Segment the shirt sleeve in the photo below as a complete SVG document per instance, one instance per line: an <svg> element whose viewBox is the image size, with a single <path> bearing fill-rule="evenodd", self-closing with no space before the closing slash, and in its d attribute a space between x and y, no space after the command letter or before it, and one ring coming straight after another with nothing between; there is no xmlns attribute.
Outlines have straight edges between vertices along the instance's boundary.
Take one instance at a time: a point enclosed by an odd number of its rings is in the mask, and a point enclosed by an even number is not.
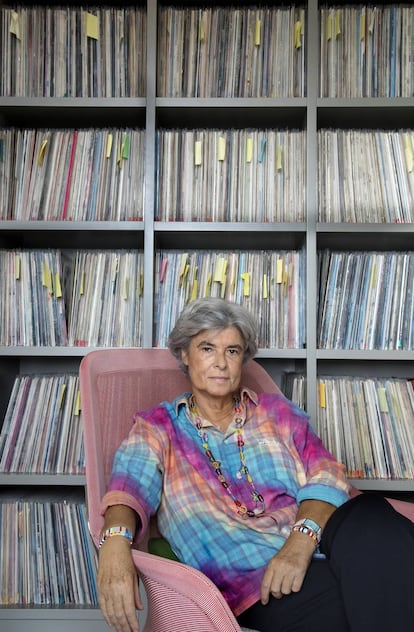
<svg viewBox="0 0 414 632"><path fill-rule="evenodd" d="M140 518L142 527L141 532L146 530L150 517L156 513L161 498L163 475L163 455L165 443L165 438L156 423L152 424L150 420L137 416L128 437L122 443L115 453L111 476L108 484L107 491L102 500L101 511L103 515L108 506L119 504L127 506L134 510Z"/></svg>
<svg viewBox="0 0 414 632"><path fill-rule="evenodd" d="M286 398L280 397L277 403L278 412L277 414L282 434L286 442L291 444L291 448L298 458L297 475L300 484L297 495L298 504L305 500L319 500L327 502L337 507L348 500L351 488L345 476L345 466L337 461L331 453L326 449L321 440L311 426L308 415L295 404Z"/></svg>

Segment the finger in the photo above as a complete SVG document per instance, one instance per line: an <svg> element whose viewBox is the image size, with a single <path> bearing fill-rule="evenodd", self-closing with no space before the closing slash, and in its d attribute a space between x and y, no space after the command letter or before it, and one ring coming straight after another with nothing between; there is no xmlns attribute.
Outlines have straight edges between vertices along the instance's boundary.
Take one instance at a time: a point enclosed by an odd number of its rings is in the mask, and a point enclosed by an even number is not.
<svg viewBox="0 0 414 632"><path fill-rule="evenodd" d="M138 632L138 623L135 605L135 603L132 603L129 599L123 603L123 608L122 619L124 627L122 632Z"/></svg>
<svg viewBox="0 0 414 632"><path fill-rule="evenodd" d="M280 589L280 594L281 596L291 594L293 585L294 581L294 577L289 573L282 578Z"/></svg>
<svg viewBox="0 0 414 632"><path fill-rule="evenodd" d="M273 576L273 572L268 568L267 568L264 574L261 586L261 602L264 606L268 603L271 590L271 585Z"/></svg>
<svg viewBox="0 0 414 632"><path fill-rule="evenodd" d="M292 584L292 592L298 592L301 590L303 583L305 575L303 574L299 574L294 577Z"/></svg>
<svg viewBox="0 0 414 632"><path fill-rule="evenodd" d="M100 601L100 606L104 617L109 626L113 628L118 632L138 632L139 628L134 605L130 600L124 600L124 596L120 595L116 598L109 597Z"/></svg>

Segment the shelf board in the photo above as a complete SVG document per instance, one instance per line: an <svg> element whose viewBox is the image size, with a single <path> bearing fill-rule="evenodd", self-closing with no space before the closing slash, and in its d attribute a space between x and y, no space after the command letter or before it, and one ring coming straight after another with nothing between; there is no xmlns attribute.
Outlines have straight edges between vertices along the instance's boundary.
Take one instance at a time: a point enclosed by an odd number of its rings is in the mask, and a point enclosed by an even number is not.
<svg viewBox="0 0 414 632"><path fill-rule="evenodd" d="M97 606L86 606L76 605L51 607L51 606L10 606L0 605L0 620L8 619L27 620L31 621L44 620L50 623L52 620L67 620L70 612L70 619L81 621L86 620L100 620L104 626L103 616Z"/></svg>
<svg viewBox="0 0 414 632"><path fill-rule="evenodd" d="M170 222L154 221L154 232L158 232L162 231L169 232L213 232L255 232L284 232L288 233L293 232L306 232L306 224L301 222L278 223L274 222L180 222Z"/></svg>
<svg viewBox="0 0 414 632"><path fill-rule="evenodd" d="M85 486L86 482L86 478L84 474L42 474L20 473L0 473L0 486L25 486L30 487L55 486L60 487L65 486L70 487Z"/></svg>
<svg viewBox="0 0 414 632"><path fill-rule="evenodd" d="M2 346L0 349L0 357L52 357L56 358L65 357L82 357L91 351L96 349L99 347L80 347L58 346L43 346L45 347L37 346Z"/></svg>
<svg viewBox="0 0 414 632"><path fill-rule="evenodd" d="M410 479L396 479L392 480L386 479L348 479L349 483L359 490L379 491L390 492L414 492L414 480Z"/></svg>
<svg viewBox="0 0 414 632"><path fill-rule="evenodd" d="M316 353L317 360L322 360L339 361L343 360L360 361L376 361L380 362L385 361L391 362L392 361L401 361L414 362L414 351L406 350L333 350L318 349Z"/></svg>
<svg viewBox="0 0 414 632"><path fill-rule="evenodd" d="M27 232L36 231L83 231L112 231L116 232L133 231L144 231L144 221L78 221L64 220L49 221L37 220L29 221L7 220L0 221L0 232L5 231L29 231Z"/></svg>
<svg viewBox="0 0 414 632"><path fill-rule="evenodd" d="M264 359L269 358L273 360L282 359L306 359L307 352L306 349L282 349L273 348L269 349L258 349L256 357L260 359Z"/></svg>

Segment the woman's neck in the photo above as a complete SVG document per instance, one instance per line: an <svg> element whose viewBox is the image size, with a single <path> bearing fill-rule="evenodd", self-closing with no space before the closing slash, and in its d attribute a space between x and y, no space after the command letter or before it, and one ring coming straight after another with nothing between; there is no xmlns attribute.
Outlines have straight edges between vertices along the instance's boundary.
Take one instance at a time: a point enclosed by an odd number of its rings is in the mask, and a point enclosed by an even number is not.
<svg viewBox="0 0 414 632"><path fill-rule="evenodd" d="M200 417L207 420L224 433L234 417L234 396L228 396L225 398L206 398L199 394L193 394L196 409Z"/></svg>

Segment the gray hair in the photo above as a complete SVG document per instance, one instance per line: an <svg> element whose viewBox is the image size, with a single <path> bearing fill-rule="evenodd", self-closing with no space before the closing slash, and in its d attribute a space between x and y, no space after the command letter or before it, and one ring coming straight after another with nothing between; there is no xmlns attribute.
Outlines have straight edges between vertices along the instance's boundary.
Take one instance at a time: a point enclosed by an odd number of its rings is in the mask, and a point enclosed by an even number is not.
<svg viewBox="0 0 414 632"><path fill-rule="evenodd" d="M257 351L257 326L254 318L243 306L220 298L206 297L191 301L182 311L169 336L167 344L170 351L177 360L181 369L186 375L189 369L182 363L181 350L188 351L191 339L203 331L214 329L220 330L235 326L239 331L244 342L244 354L243 359L244 363L253 358Z"/></svg>

